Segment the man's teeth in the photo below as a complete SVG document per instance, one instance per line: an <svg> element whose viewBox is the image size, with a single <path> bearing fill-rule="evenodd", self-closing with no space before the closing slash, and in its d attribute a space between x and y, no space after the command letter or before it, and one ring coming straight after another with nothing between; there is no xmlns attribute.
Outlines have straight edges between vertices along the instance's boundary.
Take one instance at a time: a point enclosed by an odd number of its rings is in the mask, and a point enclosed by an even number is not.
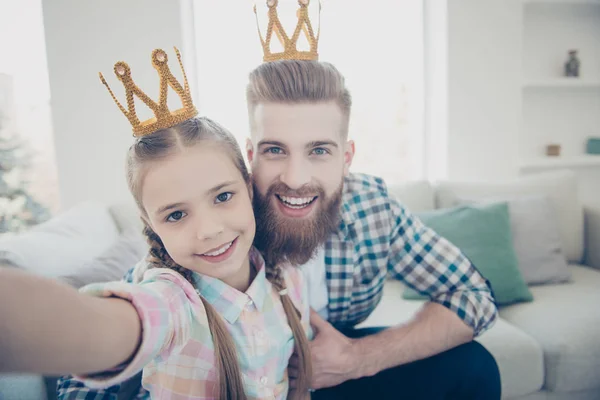
<svg viewBox="0 0 600 400"><path fill-rule="evenodd" d="M224 245L220 248L213 252L209 253L201 254L204 256L209 256L214 257L222 254L225 252L232 246L233 242L233 241Z"/></svg>
<svg viewBox="0 0 600 400"><path fill-rule="evenodd" d="M302 198L283 196L279 196L280 199L287 205L292 206L292 208L303 208L309 205L316 197L308 197Z"/></svg>

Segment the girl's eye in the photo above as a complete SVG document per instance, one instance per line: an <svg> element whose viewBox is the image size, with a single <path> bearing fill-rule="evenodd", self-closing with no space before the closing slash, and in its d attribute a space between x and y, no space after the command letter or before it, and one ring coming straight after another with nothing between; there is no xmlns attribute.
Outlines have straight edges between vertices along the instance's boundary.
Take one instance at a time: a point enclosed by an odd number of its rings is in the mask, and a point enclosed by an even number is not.
<svg viewBox="0 0 600 400"><path fill-rule="evenodd" d="M172 213L167 217L167 222L176 222L182 219L185 215L185 213L181 211L176 211Z"/></svg>
<svg viewBox="0 0 600 400"><path fill-rule="evenodd" d="M215 202L217 203L221 203L229 201L232 198L233 194L234 193L228 192L224 192L216 196Z"/></svg>

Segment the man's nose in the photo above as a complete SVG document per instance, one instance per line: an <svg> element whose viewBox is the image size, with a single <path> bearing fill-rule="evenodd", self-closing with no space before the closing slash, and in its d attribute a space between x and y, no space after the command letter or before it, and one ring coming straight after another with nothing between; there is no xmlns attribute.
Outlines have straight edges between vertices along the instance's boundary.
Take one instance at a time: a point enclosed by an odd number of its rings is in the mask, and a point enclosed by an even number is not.
<svg viewBox="0 0 600 400"><path fill-rule="evenodd" d="M297 190L310 183L311 180L310 167L305 161L300 158L291 158L286 165L284 170L281 175L280 180L285 184L291 189Z"/></svg>

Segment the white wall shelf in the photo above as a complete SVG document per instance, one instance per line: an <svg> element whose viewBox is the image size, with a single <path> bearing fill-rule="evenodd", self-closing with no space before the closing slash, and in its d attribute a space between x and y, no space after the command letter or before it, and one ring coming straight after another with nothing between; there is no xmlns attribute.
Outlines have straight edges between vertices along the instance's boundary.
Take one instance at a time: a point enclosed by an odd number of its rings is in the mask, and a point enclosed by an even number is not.
<svg viewBox="0 0 600 400"><path fill-rule="evenodd" d="M557 78L555 79L551 79L536 81L528 81L523 83L523 88L528 89L558 88L577 88L600 89L600 80L587 80L579 78Z"/></svg>
<svg viewBox="0 0 600 400"><path fill-rule="evenodd" d="M548 4L581 5L600 5L600 0L522 0L526 4Z"/></svg>
<svg viewBox="0 0 600 400"><path fill-rule="evenodd" d="M600 155L582 155L578 156L567 157L569 156L542 157L525 161L521 163L520 170L545 169L572 168L581 168L596 167L600 168Z"/></svg>
<svg viewBox="0 0 600 400"><path fill-rule="evenodd" d="M600 0L523 0L522 42L521 123L519 147L520 159L526 161L518 166L519 170L536 170L550 168L593 168L594 173L600 172L600 158L583 154L588 137L600 137ZM576 49L581 63L580 77L563 77L565 63L568 58L568 51ZM546 145L560 144L563 156L558 157L544 157Z"/></svg>

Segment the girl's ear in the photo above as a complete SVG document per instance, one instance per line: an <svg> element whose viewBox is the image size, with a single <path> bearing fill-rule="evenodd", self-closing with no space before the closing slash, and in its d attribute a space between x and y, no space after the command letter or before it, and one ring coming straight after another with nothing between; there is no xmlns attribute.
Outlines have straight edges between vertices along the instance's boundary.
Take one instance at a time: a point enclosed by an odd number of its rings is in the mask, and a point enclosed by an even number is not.
<svg viewBox="0 0 600 400"><path fill-rule="evenodd" d="M145 213L141 213L140 215L140 219L141 219L144 225L152 229L152 227L147 216L146 217Z"/></svg>

